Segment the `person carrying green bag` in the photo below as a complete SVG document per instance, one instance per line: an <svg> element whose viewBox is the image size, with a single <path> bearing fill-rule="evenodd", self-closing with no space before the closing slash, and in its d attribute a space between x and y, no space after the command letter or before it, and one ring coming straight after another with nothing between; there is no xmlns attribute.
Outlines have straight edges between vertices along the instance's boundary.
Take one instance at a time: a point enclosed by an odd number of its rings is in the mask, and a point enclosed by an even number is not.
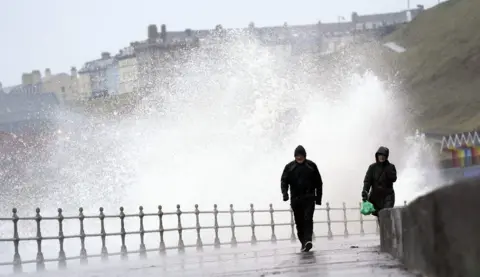
<svg viewBox="0 0 480 277"><path fill-rule="evenodd" d="M367 214L371 214L377 217L380 210L394 207L395 201L395 194L393 186L397 179L397 174L395 165L388 160L389 156L389 150L387 147L381 146L375 154L375 158L376 162L370 165L367 170L364 180L364 183L362 193L362 200L363 202L361 212L366 212Z"/></svg>
<svg viewBox="0 0 480 277"><path fill-rule="evenodd" d="M360 209L361 214L366 215L371 215L374 211L375 213L375 209L372 203L368 201L363 201L361 207L361 211Z"/></svg>

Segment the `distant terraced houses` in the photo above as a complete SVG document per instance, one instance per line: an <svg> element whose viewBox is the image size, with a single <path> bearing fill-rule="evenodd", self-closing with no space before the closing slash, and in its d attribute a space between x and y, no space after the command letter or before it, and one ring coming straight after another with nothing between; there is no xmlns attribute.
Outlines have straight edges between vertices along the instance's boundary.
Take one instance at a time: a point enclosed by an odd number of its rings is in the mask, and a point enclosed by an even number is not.
<svg viewBox="0 0 480 277"><path fill-rule="evenodd" d="M98 59L86 62L77 72L77 67L72 67L69 74L65 73L52 74L49 68L45 69L43 76L39 70L34 70L30 73L23 73L21 84L13 87L3 88L0 83L0 93L53 93L58 99L59 105L75 101L92 99L110 96L148 91L151 80L138 76L147 76L156 77L152 70L162 75L162 71L168 71L168 60L181 58L174 55L182 49L190 47L213 47L229 34L243 32L255 37L258 41L268 46L283 46L294 54L300 52L312 51L324 53L332 52L354 40L356 35L364 33L379 31L387 31L401 24L408 22L424 10L422 5L414 9L393 13L369 15L359 15L353 12L350 20L340 17L336 23L321 23L307 25L289 26L286 22L283 26L269 27L257 27L251 22L246 29L223 29L220 24L211 30L202 30L168 31L166 25L161 25L159 31L156 25L148 26L147 37L144 41L134 42L120 50L117 54L113 55L107 52L103 52Z"/></svg>
<svg viewBox="0 0 480 277"><path fill-rule="evenodd" d="M246 34L266 46L281 48L295 54L301 52L312 51L326 53L334 51L355 38L357 34L387 30L390 28L409 21L422 11L421 5L416 9L394 13L360 16L356 13L352 13L350 22L340 17L336 23L321 23L299 26L290 26L286 23L281 26L271 27L257 27L252 22L244 29L224 29L220 24L211 30L202 30L168 31L166 25L161 25L158 30L156 25L148 26L146 39L142 41L132 42L114 55L103 51L98 59L86 62L79 70L73 65L68 73L52 73L48 67L43 73L38 69L21 75L21 84L3 88L0 82L0 142L5 150L7 145L18 145L12 139L17 136L35 137L37 133L46 134L40 130L46 130L51 134L55 129L52 118L52 111L59 106L82 106L82 104L97 103L97 99L107 99L123 96L142 96L161 86L172 74L180 74L174 65L183 60L188 62L188 52L183 49L198 48L215 51L218 45L223 43L233 35L241 33Z"/></svg>
<svg viewBox="0 0 480 277"><path fill-rule="evenodd" d="M293 55L306 52L330 53L353 41L364 34L381 36L393 30L398 26L410 21L423 11L423 6L419 6L415 9L393 13L369 15L359 15L353 12L349 22L340 17L336 23L321 23L297 26L289 26L286 22L283 26L269 27L257 27L251 22L246 29L224 29L220 24L211 30L194 30L188 29L182 32L169 32L166 25L161 25L159 31L156 25L147 26L147 39L139 42L132 42L114 55L103 51L99 58L85 63L80 70L72 66L69 74L65 73L52 74L50 69L45 69L43 76L38 69L23 74L21 84L11 87L3 88L0 82L0 143L11 134L25 134L32 130L31 126L36 125L48 126L51 115L48 108L71 103L75 103L113 96L136 94L144 94L151 90L159 76L163 77L175 70L169 61L181 59L185 49L201 47L207 49L214 48L228 39L229 34L247 34L254 37L258 42L266 46L281 47L283 51L288 50ZM431 137L438 137L438 142L448 158L442 162L442 167L449 168L479 166L480 141L477 132L446 137L431 135Z"/></svg>

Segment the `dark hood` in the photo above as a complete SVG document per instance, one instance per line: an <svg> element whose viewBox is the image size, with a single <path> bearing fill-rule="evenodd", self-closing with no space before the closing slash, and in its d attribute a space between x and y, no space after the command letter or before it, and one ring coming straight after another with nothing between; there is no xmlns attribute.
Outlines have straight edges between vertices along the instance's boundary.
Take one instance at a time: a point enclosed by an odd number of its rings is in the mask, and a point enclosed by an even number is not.
<svg viewBox="0 0 480 277"><path fill-rule="evenodd" d="M300 155L304 155L302 156L306 157L306 152L305 148L301 145L300 145L298 146L297 146L294 152L294 156Z"/></svg>
<svg viewBox="0 0 480 277"><path fill-rule="evenodd" d="M378 162L378 155L380 154L385 156L387 161L389 157L389 149L386 147L382 146L376 151L375 156L375 161Z"/></svg>

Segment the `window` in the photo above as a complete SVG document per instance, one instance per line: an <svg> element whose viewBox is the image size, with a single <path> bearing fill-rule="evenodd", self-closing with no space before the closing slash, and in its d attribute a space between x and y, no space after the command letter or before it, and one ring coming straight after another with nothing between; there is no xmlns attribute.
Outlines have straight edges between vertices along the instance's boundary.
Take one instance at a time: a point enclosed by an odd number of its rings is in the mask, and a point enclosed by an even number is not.
<svg viewBox="0 0 480 277"><path fill-rule="evenodd" d="M61 92L64 93L65 93L65 87L63 85L61 88Z"/></svg>

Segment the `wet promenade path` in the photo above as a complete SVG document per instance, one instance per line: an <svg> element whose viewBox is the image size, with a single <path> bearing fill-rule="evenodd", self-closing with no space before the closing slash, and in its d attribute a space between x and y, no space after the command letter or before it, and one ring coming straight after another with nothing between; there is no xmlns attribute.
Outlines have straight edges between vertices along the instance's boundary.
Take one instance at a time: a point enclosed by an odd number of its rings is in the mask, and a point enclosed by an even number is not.
<svg viewBox="0 0 480 277"><path fill-rule="evenodd" d="M314 247L310 253L299 253L299 245L288 242L280 242L276 244L260 244L255 246L245 245L230 249L209 250L202 253L188 252L184 254L170 254L166 256L152 255L146 260L111 261L107 264L91 263L85 267L70 267L65 271L54 271L39 273L22 274L16 276L75 277L104 277L179 276L320 276L324 277L333 276L389 276L393 277L404 276L415 276L405 271L391 256L379 252L379 246L378 235L345 239L337 238L333 240L319 239L314 243Z"/></svg>

